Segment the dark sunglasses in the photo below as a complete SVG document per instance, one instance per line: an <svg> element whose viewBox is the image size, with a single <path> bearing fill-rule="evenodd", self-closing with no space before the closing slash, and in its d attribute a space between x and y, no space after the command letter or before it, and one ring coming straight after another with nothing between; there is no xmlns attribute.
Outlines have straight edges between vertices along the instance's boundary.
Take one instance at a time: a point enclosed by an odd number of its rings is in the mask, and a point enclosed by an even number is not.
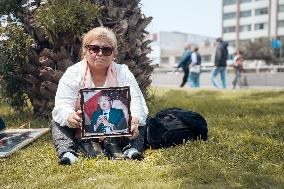
<svg viewBox="0 0 284 189"><path fill-rule="evenodd" d="M87 47L88 49L91 53L93 53L97 54L101 51L104 56L110 56L112 54L113 50L113 48L109 47L102 47L95 45L86 45L86 49Z"/></svg>

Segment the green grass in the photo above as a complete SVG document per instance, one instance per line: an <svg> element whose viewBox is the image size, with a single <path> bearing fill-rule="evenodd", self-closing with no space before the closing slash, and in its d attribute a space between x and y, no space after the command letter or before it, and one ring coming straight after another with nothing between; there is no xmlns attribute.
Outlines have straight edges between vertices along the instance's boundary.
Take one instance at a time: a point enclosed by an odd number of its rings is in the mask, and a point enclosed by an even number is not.
<svg viewBox="0 0 284 189"><path fill-rule="evenodd" d="M207 119L209 131L209 140L205 142L201 141L191 142L167 149L149 150L145 151L145 160L141 162L129 161L112 161L105 159L89 159L81 157L79 163L71 166L58 166L57 159L53 146L50 133L45 135L26 147L7 158L0 159L0 175L1 181L0 188L144 188L238 188L284 188L284 90L238 90L234 91L198 90L183 89L179 90L163 89L152 89L154 96L148 102L151 115L162 109L170 107L179 107L199 112ZM6 105L0 104L0 114L5 120L9 128L16 127L26 122L31 122L31 127L49 127L48 121L37 118L28 113L17 113Z"/></svg>

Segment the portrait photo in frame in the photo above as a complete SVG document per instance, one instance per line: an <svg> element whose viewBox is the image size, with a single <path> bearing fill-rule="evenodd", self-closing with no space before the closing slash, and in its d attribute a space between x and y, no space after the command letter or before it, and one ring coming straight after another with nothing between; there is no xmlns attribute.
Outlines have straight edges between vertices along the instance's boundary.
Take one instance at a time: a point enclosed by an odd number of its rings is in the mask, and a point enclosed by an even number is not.
<svg viewBox="0 0 284 189"><path fill-rule="evenodd" d="M82 112L82 126L80 130L80 134L79 139L86 139L99 138L104 136L109 137L127 136L131 136L130 131L131 116L130 107L130 103L131 99L130 94L130 88L128 86L124 87L96 88L85 89L81 89L80 92L81 97L80 100L80 104Z"/></svg>

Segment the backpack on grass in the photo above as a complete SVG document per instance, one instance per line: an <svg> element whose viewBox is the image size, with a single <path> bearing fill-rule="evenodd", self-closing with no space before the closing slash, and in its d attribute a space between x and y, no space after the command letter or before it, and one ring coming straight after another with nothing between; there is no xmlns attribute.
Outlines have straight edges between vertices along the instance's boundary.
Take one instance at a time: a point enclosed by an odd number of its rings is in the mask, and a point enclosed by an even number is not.
<svg viewBox="0 0 284 189"><path fill-rule="evenodd" d="M182 109L178 108L171 108L160 111L156 115L156 117L150 118L147 119L147 131L146 136L148 145L153 148L168 147L176 145L181 144L187 140L207 140L208 136L207 122L201 115L195 112Z"/></svg>
<svg viewBox="0 0 284 189"><path fill-rule="evenodd" d="M5 124L1 117L0 118L0 130L4 129L5 128Z"/></svg>

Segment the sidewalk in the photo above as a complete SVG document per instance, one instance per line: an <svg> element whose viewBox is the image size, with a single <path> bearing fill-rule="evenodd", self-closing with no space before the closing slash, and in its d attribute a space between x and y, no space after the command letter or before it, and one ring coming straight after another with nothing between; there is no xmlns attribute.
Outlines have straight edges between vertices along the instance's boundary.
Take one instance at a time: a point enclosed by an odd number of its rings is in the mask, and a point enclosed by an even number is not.
<svg viewBox="0 0 284 189"><path fill-rule="evenodd" d="M261 89L284 89L284 73L272 74L266 73L262 74L250 73L246 73L248 74L243 74L242 79L242 81L247 80L245 81L247 85L248 86L243 86L242 89L260 88ZM151 77L152 81L152 86L157 87L179 87L180 84L182 80L183 74L183 72L175 71L173 72L153 72ZM205 72L200 75L200 88L213 89L214 89L210 79L210 72ZM232 88L232 82L234 77L234 73L228 73L227 76L227 88L230 89ZM217 79L220 85L221 84L220 77L218 74ZM185 85L185 87L190 87L187 85Z"/></svg>

